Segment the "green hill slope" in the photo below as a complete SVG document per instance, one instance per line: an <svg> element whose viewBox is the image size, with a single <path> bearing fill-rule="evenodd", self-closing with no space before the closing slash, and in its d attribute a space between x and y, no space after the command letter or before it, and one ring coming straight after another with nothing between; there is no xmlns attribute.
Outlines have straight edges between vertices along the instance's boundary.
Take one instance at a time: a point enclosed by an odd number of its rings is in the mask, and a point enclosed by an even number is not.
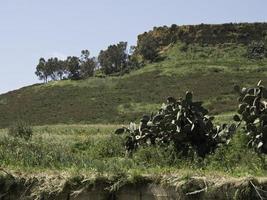
<svg viewBox="0 0 267 200"><path fill-rule="evenodd" d="M213 114L231 111L235 109L237 105L236 97L232 89L234 84L248 85L254 84L261 78L264 84L267 84L267 58L256 60L248 59L246 55L247 49L247 44L235 43L208 44L204 45L195 43L187 44L181 41L177 41L162 48L161 55L164 59L163 61L147 64L142 68L121 77L91 78L86 80L74 81L69 80L53 82L26 87L15 91L0 95L0 127L6 127L16 119L23 119L36 125L66 123L127 123L135 120L145 113L149 113L159 107L166 97L170 96L179 97L187 90L193 91L196 98L205 101L205 104Z"/></svg>

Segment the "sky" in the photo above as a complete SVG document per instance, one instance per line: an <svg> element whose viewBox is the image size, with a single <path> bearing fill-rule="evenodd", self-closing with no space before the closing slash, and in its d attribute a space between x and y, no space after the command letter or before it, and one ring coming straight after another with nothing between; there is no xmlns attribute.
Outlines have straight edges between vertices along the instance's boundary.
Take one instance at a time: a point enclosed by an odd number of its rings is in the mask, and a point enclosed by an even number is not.
<svg viewBox="0 0 267 200"><path fill-rule="evenodd" d="M110 44L114 44L120 41L126 41L131 45L136 44L137 35L152 29L155 26L178 24L178 25L208 23L216 24L220 23L237 22L267 22L267 0L0 0L0 93L4 93L21 87L40 82L34 73L37 64L40 57L55 57L64 58L69 55L76 56L80 55L81 50L86 49L90 51L92 56L97 56L101 49L106 49Z"/></svg>

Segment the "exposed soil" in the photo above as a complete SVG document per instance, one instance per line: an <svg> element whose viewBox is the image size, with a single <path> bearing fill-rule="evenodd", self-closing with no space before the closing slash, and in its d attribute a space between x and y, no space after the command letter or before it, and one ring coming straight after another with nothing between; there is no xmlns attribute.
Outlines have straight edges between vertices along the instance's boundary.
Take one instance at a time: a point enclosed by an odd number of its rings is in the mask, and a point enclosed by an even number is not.
<svg viewBox="0 0 267 200"><path fill-rule="evenodd" d="M218 178L195 177L183 178L175 175L163 176L159 179L155 179L147 177L140 178L135 183L131 182L123 182L119 180L111 180L107 178L101 178L71 177L60 175L47 176L46 174L33 176L13 175L6 173L0 176L0 199L3 200L51 200L123 200L165 200L169 199L186 200L204 200L217 200L234 199L238 200L261 199L267 199L267 178Z"/></svg>

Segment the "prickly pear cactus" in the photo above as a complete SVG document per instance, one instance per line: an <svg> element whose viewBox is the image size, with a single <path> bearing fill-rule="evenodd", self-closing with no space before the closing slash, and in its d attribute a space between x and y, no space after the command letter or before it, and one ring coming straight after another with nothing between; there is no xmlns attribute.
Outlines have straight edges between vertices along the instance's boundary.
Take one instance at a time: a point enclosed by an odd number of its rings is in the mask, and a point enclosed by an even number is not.
<svg viewBox="0 0 267 200"><path fill-rule="evenodd" d="M254 148L261 153L267 153L267 100L266 102L267 96L267 91L265 87L261 83L263 82L259 81L255 87L249 88L242 88L242 89L238 86L234 87L235 91L239 94L239 101L238 114L234 116L234 120L240 123L243 121L245 122L245 129L246 133L249 138L249 142L248 145Z"/></svg>
<svg viewBox="0 0 267 200"><path fill-rule="evenodd" d="M157 113L150 116L144 115L140 121L139 127L131 122L130 127L117 129L115 134L120 134L127 133L125 145L127 152L132 152L140 146L145 145L162 145L164 146L174 144L177 151L183 155L188 155L192 150L202 157L213 151L219 146L223 144L228 143L232 135L235 131L235 125L226 125L215 127L212 122L213 117L208 116L208 111L202 106L202 102L193 102L193 94L190 92L186 92L184 99L177 100L172 97L168 97L166 103L164 103Z"/></svg>

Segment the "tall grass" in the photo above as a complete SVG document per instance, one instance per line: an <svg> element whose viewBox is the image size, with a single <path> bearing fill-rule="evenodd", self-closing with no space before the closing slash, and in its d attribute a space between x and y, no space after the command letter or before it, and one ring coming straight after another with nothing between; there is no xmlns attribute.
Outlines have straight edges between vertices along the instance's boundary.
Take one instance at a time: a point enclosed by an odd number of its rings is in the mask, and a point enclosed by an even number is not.
<svg viewBox="0 0 267 200"><path fill-rule="evenodd" d="M229 145L218 149L211 155L204 159L201 159L195 156L188 158L181 157L177 154L172 146L163 148L159 147L147 147L138 149L131 158L125 155L124 144L124 136L113 135L113 131L117 126L112 125L84 126L74 125L72 126L61 125L57 126L50 126L34 127L33 136L29 142L19 138L8 137L7 130L3 129L0 132L0 166L20 170L64 170L85 171L88 173L109 174L113 175L120 174L152 174L173 173L181 171L190 171L193 173L222 173L228 175L240 176L247 175L256 175L261 176L267 173L266 163L264 163L264 159L251 150L246 145L246 139L242 132L238 133Z"/></svg>

